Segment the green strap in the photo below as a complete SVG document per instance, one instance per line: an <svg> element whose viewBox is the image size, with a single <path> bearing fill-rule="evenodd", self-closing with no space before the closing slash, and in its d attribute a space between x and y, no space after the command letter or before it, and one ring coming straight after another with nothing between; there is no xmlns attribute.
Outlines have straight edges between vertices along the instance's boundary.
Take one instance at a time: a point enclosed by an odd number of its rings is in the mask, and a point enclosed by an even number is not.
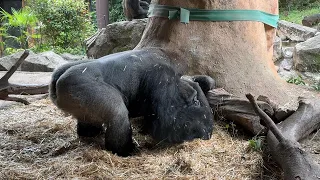
<svg viewBox="0 0 320 180"><path fill-rule="evenodd" d="M262 11L256 10L211 10L193 9L176 7L172 6L159 5L151 4L149 10L148 17L163 17L171 19L180 19L180 22L185 23L189 23L189 21L228 21L257 21L262 22L275 28L276 28L279 19L279 15L270 14Z"/></svg>

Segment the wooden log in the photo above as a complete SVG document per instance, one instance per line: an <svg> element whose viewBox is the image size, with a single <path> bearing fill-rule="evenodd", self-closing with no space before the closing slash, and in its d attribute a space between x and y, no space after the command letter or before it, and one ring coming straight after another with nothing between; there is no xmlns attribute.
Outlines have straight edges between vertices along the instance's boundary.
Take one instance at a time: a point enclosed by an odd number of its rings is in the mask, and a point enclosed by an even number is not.
<svg viewBox="0 0 320 180"><path fill-rule="evenodd" d="M276 126L276 125L269 116L260 109L251 94L246 94L247 97L253 106L256 112L266 123L270 130L267 138L268 146L275 161L279 163L282 168L284 172L284 178L287 180L291 180L295 179L300 180L320 180L320 168L319 164L315 163L310 157L301 147L298 141L310 134L313 131L320 127L320 103L317 99L312 101L308 100L304 100L300 101L298 110L289 117L283 122Z"/></svg>
<svg viewBox="0 0 320 180"><path fill-rule="evenodd" d="M13 101L20 102L26 105L30 103L26 100L21 98L13 97L9 97L9 94L29 94L27 95L41 94L48 93L48 84L40 85L30 85L32 84L27 85L19 84L13 84L9 83L9 79L27 57L29 55L29 51L25 50L21 57L19 59L9 70L0 80L0 99L8 101Z"/></svg>
<svg viewBox="0 0 320 180"><path fill-rule="evenodd" d="M207 98L211 107L214 109L215 117L220 116L237 124L243 127L250 132L255 135L260 134L264 132L266 133L265 128L260 123L260 118L254 111L250 103L245 99L234 96L227 92L223 89L219 88L220 89L213 89L207 93ZM266 112L271 116L273 116L274 112L272 107L267 103L262 101L258 101L259 106Z"/></svg>

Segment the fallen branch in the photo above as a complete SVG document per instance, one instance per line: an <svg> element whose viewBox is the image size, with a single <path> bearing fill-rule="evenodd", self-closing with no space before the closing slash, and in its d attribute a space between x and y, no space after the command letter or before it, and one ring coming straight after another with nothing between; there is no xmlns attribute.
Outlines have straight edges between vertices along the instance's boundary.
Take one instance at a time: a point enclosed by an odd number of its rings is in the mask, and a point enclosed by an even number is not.
<svg viewBox="0 0 320 180"><path fill-rule="evenodd" d="M22 63L27 57L29 55L29 51L27 50L26 49L19 59L9 70L0 80L0 98L1 100L12 101L20 102L26 105L30 103L26 100L21 98L15 97L9 97L10 94L26 94L30 95L39 94L43 94L48 92L48 84L42 85L33 85L13 84L9 83L9 79Z"/></svg>
<svg viewBox="0 0 320 180"><path fill-rule="evenodd" d="M277 126L275 124L268 115L261 110L255 101L255 100L251 94L246 95L256 112L270 129L268 133L268 146L274 159L279 163L282 168L284 172L284 178L287 180L292 180L296 179L301 180L320 180L320 166L313 161L309 156L301 147L298 141L309 134L320 126L320 103L316 101L312 102L300 101L299 109L283 122Z"/></svg>

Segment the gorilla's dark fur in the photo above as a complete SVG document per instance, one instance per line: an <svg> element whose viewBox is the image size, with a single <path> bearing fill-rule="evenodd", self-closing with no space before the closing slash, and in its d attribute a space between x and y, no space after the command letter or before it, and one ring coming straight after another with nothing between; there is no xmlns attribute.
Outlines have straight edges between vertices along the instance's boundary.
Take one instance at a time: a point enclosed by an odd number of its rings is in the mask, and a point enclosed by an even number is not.
<svg viewBox="0 0 320 180"><path fill-rule="evenodd" d="M151 0L123 0L122 5L124 14L127 20L138 19L146 18L147 16L148 11Z"/></svg>
<svg viewBox="0 0 320 180"><path fill-rule="evenodd" d="M50 96L53 102L61 109L72 114L78 120L77 127L77 132L79 136L95 136L103 132L105 133L105 148L119 155L124 156L130 155L134 148L134 144L132 140L132 129L129 121L129 117L144 116L144 124L145 128L151 136L157 140L173 143L179 143L197 138L209 139L211 135L213 127L212 113L208 102L202 90L207 91L214 86L214 80L207 76L194 76L192 81L187 78L182 78L167 61L167 57L157 55L144 51L128 51L103 57L99 59L90 61L85 61L67 64L57 69L53 74L50 86Z"/></svg>

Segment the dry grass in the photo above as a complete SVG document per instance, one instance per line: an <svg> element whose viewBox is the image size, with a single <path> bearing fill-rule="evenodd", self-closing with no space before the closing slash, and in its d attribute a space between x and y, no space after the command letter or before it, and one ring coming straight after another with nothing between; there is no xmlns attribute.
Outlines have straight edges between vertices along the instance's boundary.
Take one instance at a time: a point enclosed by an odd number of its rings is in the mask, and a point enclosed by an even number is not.
<svg viewBox="0 0 320 180"><path fill-rule="evenodd" d="M248 140L242 137L232 138L222 125L216 125L212 139L208 141L197 140L179 145L169 147L156 145L147 137L139 134L135 132L135 138L141 146L141 152L134 156L125 158L119 157L101 149L101 140L91 143L81 141L77 138L75 130L75 121L71 116L67 116L51 104L48 98L34 102L30 106L18 105L8 109L0 110L0 179L109 179L260 179L262 172L262 156L260 153L248 150Z"/></svg>

